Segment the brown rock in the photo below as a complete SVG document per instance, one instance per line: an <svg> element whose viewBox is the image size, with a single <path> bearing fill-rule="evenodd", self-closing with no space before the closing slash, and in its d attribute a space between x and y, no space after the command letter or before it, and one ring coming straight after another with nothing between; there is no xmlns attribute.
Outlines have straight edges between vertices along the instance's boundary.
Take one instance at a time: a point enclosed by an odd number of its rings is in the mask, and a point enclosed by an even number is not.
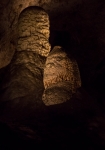
<svg viewBox="0 0 105 150"><path fill-rule="evenodd" d="M45 90L43 96L43 100L46 105L51 105L55 104L62 103L70 99L73 93L75 93L77 88L78 88L81 86L81 82L80 75L77 63L76 62L73 58L69 59L67 55L63 50L63 48L59 46L55 46L53 50L52 50L47 58L44 70L44 79L43 79Z"/></svg>
<svg viewBox="0 0 105 150"><path fill-rule="evenodd" d="M45 61L50 49L50 45L48 41L49 35L49 21L47 13L41 8L35 7L29 7L24 10L21 14L19 18L18 31L18 39L17 50L14 55L12 60L8 67L8 71L6 77L5 75L4 81L2 87L1 94L0 103L2 107L4 116L9 114L10 112L10 118L13 115L18 117L22 115L24 119L24 115L28 116L31 111L33 116L35 111L39 109L41 110L43 103L41 99L44 88L43 83L43 72ZM45 47L47 43L48 47ZM26 113L28 110L28 114Z"/></svg>
<svg viewBox="0 0 105 150"><path fill-rule="evenodd" d="M49 17L47 13L41 8L39 7L35 7L35 9L33 5L33 7L26 8L21 14L19 18L18 28L19 30L19 38L17 48L18 51L25 51L23 50L31 51L35 52L41 55L42 56L48 56L50 49L50 45L48 41L49 39Z"/></svg>

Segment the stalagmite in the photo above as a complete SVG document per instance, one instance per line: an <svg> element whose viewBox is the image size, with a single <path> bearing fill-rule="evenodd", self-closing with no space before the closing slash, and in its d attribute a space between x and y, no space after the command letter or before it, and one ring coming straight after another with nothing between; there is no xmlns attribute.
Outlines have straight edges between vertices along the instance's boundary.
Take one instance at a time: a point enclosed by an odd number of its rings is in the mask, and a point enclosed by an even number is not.
<svg viewBox="0 0 105 150"><path fill-rule="evenodd" d="M76 91L76 89L80 87L81 86L81 82L80 75L77 63L74 58L69 59L67 55L64 51L62 47L58 46L55 46L51 52L49 54L47 58L44 70L44 77L43 79L45 90L43 94L42 99L46 106L47 105L52 105L61 103L65 102L71 98L72 96Z"/></svg>
<svg viewBox="0 0 105 150"><path fill-rule="evenodd" d="M40 105L42 105L43 104L42 99L42 95L44 87L43 84L43 71L47 55L48 55L50 50L49 37L49 16L42 8L35 6L27 8L21 12L18 23L18 34L17 49L15 53L11 62L8 67L8 71L6 77L5 77L1 88L1 92L0 105L5 113L14 110L13 112L17 110L17 114L22 111L26 111L30 109L32 111L36 109L40 109L41 111Z"/></svg>

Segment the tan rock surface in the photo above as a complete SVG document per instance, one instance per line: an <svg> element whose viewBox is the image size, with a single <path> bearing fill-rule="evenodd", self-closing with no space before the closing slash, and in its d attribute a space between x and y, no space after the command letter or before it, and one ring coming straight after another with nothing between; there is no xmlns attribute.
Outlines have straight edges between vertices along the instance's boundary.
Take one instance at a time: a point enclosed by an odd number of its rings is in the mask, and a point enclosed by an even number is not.
<svg viewBox="0 0 105 150"><path fill-rule="evenodd" d="M48 54L50 50L50 46L48 41L49 35L49 19L47 14L42 8L36 7L31 7L27 8L20 14L18 28L18 40L16 50L10 64L7 67L7 73L4 78L2 82L1 88L0 99L0 106L2 106L1 111L2 109L2 113L0 113L0 119L2 114L4 116L3 120L6 116L6 119L11 119L13 115L17 118L23 114L23 119L25 114L26 117L28 117L31 111L33 116L37 109L38 111L43 109L42 94L44 89L43 82L43 72L46 59L46 57ZM30 50L29 48L29 41L31 37L31 42L35 42L36 46L30 45ZM35 38L40 38L36 41L33 37L37 36ZM44 42L39 42L43 39ZM27 111L27 109L29 114L26 115ZM42 23L42 26L38 25ZM41 47L45 47L44 48L40 49ZM33 28L35 30L30 30ZM29 33L28 37L27 33ZM46 47L47 43L48 47ZM46 32L43 31L48 31Z"/></svg>
<svg viewBox="0 0 105 150"><path fill-rule="evenodd" d="M17 35L17 30L18 18L21 12L26 8L30 6L39 6L46 10L48 14L51 14L57 10L58 12L65 8L66 9L68 8L69 10L69 6L75 2L71 1L69 3L69 0L64 1L46 0L27 0L5 0L2 2L1 0L0 5L0 9L1 7L0 14L0 68L2 68L8 65L10 62L16 49ZM16 47L12 48L10 47L14 47L10 45L14 45ZM64 5L67 3L69 5ZM53 21L56 22L56 20Z"/></svg>
<svg viewBox="0 0 105 150"><path fill-rule="evenodd" d="M46 62L44 70L44 75L43 79L45 90L43 96L43 100L46 105L51 105L55 104L62 103L68 100L72 97L72 94L76 92L77 88L81 87L81 80L79 71L77 63L74 58L69 59L67 55L64 51L62 47L58 46L55 46L48 56Z"/></svg>

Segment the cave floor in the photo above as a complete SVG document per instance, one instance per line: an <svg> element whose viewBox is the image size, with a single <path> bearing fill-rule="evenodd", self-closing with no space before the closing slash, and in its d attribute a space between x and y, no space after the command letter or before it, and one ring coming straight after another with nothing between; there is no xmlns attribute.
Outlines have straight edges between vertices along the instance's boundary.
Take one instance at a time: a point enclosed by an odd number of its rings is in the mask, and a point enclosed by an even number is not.
<svg viewBox="0 0 105 150"><path fill-rule="evenodd" d="M46 107L48 115L42 113L42 117L36 119L32 117L29 121L24 120L23 122L17 123L7 123L1 122L0 125L0 137L1 135L0 149L6 150L9 149L13 150L34 149L46 148L47 149L70 149L74 150L78 148L78 149L93 150L104 150L105 148L105 114L97 104L95 100L93 100L83 88L81 88L76 92L78 93L74 94L73 98L67 102L66 103L52 106Z"/></svg>

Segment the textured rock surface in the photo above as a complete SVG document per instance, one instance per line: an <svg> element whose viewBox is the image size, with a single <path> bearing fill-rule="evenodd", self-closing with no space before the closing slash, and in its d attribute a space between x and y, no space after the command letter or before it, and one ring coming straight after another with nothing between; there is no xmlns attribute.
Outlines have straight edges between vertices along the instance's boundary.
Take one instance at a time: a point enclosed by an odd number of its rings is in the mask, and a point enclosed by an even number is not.
<svg viewBox="0 0 105 150"><path fill-rule="evenodd" d="M55 46L48 56L46 61L44 71L44 75L43 79L45 90L43 96L43 100L46 105L52 105L62 103L68 100L72 97L72 94L76 92L77 88L81 87L81 80L79 70L77 63L74 58L69 59L67 55L64 51L62 47L58 46Z"/></svg>
<svg viewBox="0 0 105 150"><path fill-rule="evenodd" d="M51 43L54 43L54 47L56 45L61 45L62 47L64 40L66 45L65 49L68 54L72 53L74 57L77 61L80 69L81 74L81 78L83 82L85 85L90 85L89 81L91 77L96 75L93 71L101 61L101 60L105 58L105 54L104 50L105 44L105 28L104 30L105 23L104 19L105 13L105 1L101 0L102 1L96 0L82 0L84 1L78 0L39 0L41 1L35 0L4 0L2 1L4 2L0 1L0 68L7 66L10 62L12 58L16 48L17 30L17 24L19 15L26 7L31 6L39 6L45 9L49 15L50 16L51 28L50 26L51 31L51 35L50 39ZM54 41L56 33L58 35L58 39L60 39L60 43L55 44L57 40ZM64 36L64 32L68 32L69 38ZM62 38L60 38L61 34L63 34Z"/></svg>
<svg viewBox="0 0 105 150"><path fill-rule="evenodd" d="M19 35L18 42L17 51L22 51L26 50L28 51L32 51L42 56L43 56L47 57L49 53L50 49L49 38L49 17L47 13L41 8L39 7L34 8L34 6L32 7L26 8L20 15L18 25L19 31Z"/></svg>
<svg viewBox="0 0 105 150"><path fill-rule="evenodd" d="M11 62L8 67L7 76L5 76L4 81L2 84L1 91L0 104L1 108L4 112L3 113L4 116L11 112L12 111L18 114L18 118L19 117L19 113L26 113L27 109L33 112L34 111L39 108L40 109L41 109L43 104L41 100L43 91L43 71L46 58L45 56L47 56L49 52L50 48L48 40L49 34L49 19L47 14L42 8L36 7L30 7L23 11L19 18L19 22L18 29L19 32L18 37L17 51L15 53ZM43 23L42 27L39 25ZM42 46L42 50L41 52L41 48Z"/></svg>
<svg viewBox="0 0 105 150"><path fill-rule="evenodd" d="M27 0L5 0L2 2L1 0L0 5L0 68L7 66L10 62L12 58L16 48L17 34L17 28L18 18L20 14L26 7L33 6L39 6L45 9L49 15L53 13L56 13L56 10L61 12L64 7L65 6L65 9L69 8L69 6L73 5L74 2L72 1L67 1L69 0L64 1L60 0L61 1L51 0ZM54 22L56 23L56 21L54 18ZM66 4L67 4L69 5L65 5ZM14 48L11 48L12 47Z"/></svg>
<svg viewBox="0 0 105 150"><path fill-rule="evenodd" d="M16 109L16 113L20 119L23 115L19 116L19 110L25 112L27 117L28 115L31 121L28 121L28 125L30 123L29 129L26 124L22 126L15 123L14 128L21 128L19 134L21 139L24 135L26 140L29 136L29 140L19 141L16 135L17 130L13 129L12 131L6 129L4 124L1 126L0 124L0 136L1 140L0 145L0 149L26 149L34 146L36 150L36 145L38 145L38 149L43 149L46 142L45 149L55 149L56 146L59 149L66 147L73 150L78 148L82 150L92 150L96 149L105 150L105 118L101 116L105 116L105 104L101 103L100 106L100 99L105 102L105 36L105 0L2 0L0 2L0 68L7 66L10 62L16 49L17 33L17 24L19 15L26 7L31 6L40 6L45 9L48 13L50 17L51 27L51 35L50 40L53 46L58 45L64 46L65 50L68 55L72 53L74 57L77 61L79 66L83 85L87 85L88 89L93 88L90 93L92 96L94 90L94 96L96 98L92 105L89 103L93 101L88 97L86 93L82 92L81 97L76 100L73 99L62 104L50 106L52 107L52 111L51 115L54 115L53 120L50 125L52 132L50 132L49 125L46 128L44 124L48 121L40 122L40 112L42 115L42 119L46 118L41 110L43 109L40 107L39 113L36 113L34 105L31 100L32 97L30 97L30 105L28 100L29 98L25 97L24 101L21 101L20 109ZM0 87L4 75L7 75L5 83L9 82L6 80L11 80L10 73L9 71L5 71L0 78ZM69 114L71 109L73 112L72 120ZM26 106L27 104L27 112L23 109L22 105ZM30 137L33 137L33 134L37 140L32 139L30 142ZM4 105L0 105L0 112L2 109ZM97 108L97 106L100 107L102 114ZM57 118L57 113L62 114ZM95 104L98 96L98 104ZM30 55L27 51L27 58ZM92 88L92 82L94 82L94 86ZM11 102L10 106L11 108L13 101ZM94 106L96 110L92 110ZM33 113L29 113L31 109ZM8 103L5 108L9 106ZM32 121L32 114L34 119ZM72 109L74 105L75 109ZM96 117L96 111L98 117ZM87 122L83 121L87 119ZM46 136L48 132L49 136ZM37 115L37 120L36 117L34 115ZM29 90L25 89L27 91L31 91ZM29 108L28 106L33 106ZM83 115L85 117L80 117ZM13 130L15 132L13 135ZM57 35L57 38L54 37ZM6 68L9 70L9 67ZM0 72L2 72L1 68ZM12 120L12 114L11 117Z"/></svg>
<svg viewBox="0 0 105 150"><path fill-rule="evenodd" d="M0 57L0 69L8 64L9 64L15 50L10 48L11 42L14 43L15 40L16 42L16 30L18 19L18 17L22 10L29 6L39 6L45 9L48 13L50 17L51 21L51 28L54 32L54 30L63 31L68 31L71 37L69 42L69 46L73 46L71 50L72 50L73 54L75 54L78 59L79 63L83 68L84 64L86 69L82 72L86 75L91 69L90 66L94 68L101 59L105 56L104 49L105 44L104 39L105 32L104 28L105 24L104 20L105 8L105 2L102 0L100 1L96 0L64 0L32 0L3 0L3 3L1 0L0 5ZM7 41L7 37L9 37L8 39Z"/></svg>

